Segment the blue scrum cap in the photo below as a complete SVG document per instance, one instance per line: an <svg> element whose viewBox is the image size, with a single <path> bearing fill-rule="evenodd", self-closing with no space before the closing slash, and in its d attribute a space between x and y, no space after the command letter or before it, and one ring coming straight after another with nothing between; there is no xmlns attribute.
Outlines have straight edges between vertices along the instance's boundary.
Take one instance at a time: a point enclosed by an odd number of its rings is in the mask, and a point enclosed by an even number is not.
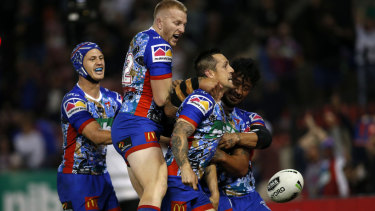
<svg viewBox="0 0 375 211"><path fill-rule="evenodd" d="M101 48L95 43L91 42L83 42L79 44L73 49L71 56L71 61L76 72L78 73L85 78L88 79L88 77L91 78L88 74L83 65L83 62L84 58L88 51L89 51L96 48L102 52Z"/></svg>

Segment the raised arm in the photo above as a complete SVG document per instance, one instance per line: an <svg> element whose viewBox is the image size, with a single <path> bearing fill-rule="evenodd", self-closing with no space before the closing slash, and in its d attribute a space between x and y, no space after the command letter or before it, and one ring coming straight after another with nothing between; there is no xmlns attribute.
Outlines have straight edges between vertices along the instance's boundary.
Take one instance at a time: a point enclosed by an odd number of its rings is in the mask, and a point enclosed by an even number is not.
<svg viewBox="0 0 375 211"><path fill-rule="evenodd" d="M187 121L183 119L178 119L175 125L172 133L171 142L172 152L175 158L176 162L179 167L181 171L181 175L182 183L186 185L190 186L196 190L197 190L198 178L192 169L188 159L188 152L189 148L188 143L188 137L193 134L195 130L195 126Z"/></svg>

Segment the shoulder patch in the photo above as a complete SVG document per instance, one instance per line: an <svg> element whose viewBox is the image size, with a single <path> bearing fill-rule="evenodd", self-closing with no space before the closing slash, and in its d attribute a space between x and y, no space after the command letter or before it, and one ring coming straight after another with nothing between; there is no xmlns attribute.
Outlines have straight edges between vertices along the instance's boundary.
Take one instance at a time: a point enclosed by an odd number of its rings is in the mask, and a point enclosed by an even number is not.
<svg viewBox="0 0 375 211"><path fill-rule="evenodd" d="M68 117L69 118L76 113L87 109L86 103L81 99L79 98L72 98L64 102L63 107Z"/></svg>
<svg viewBox="0 0 375 211"><path fill-rule="evenodd" d="M156 44L158 45L153 45L151 46L152 56L152 62L172 62L172 49L170 45L166 44Z"/></svg>
<svg viewBox="0 0 375 211"><path fill-rule="evenodd" d="M263 120L263 118L256 113L251 113L249 116L252 121Z"/></svg>
<svg viewBox="0 0 375 211"><path fill-rule="evenodd" d="M213 104L211 100L204 96L198 95L191 95L186 103L192 105L200 110L203 114L204 115L206 115L208 111L212 109L213 108Z"/></svg>

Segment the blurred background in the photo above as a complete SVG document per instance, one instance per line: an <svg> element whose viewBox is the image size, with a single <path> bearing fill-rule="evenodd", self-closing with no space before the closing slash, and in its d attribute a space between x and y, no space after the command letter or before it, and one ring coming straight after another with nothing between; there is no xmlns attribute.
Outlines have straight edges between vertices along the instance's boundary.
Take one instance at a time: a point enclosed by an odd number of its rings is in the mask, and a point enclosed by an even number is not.
<svg viewBox="0 0 375 211"><path fill-rule="evenodd" d="M253 169L255 173L258 190L265 200L269 199L265 194L266 184L270 177L279 170L293 167L301 172L305 180L305 186L302 194L297 200L325 199L329 198L340 199L375 195L375 109L375 0L190 0L184 2L188 9L188 21L185 34L174 49L173 62L173 79L183 79L194 76L193 61L199 51L214 47L220 48L229 59L240 57L251 57L257 60L262 74L261 81L241 107L249 111L258 112L266 121L273 134L273 142L270 148L255 153ZM106 79L101 83L104 87L121 92L121 76L123 64L130 40L138 32L149 28L152 24L153 7L159 2L154 0L3 0L0 4L0 135L0 210L8 211L19 210L61 210L56 191L56 171L61 159L62 135L60 125L60 105L62 98L77 82L77 77L70 62L70 54L75 45L83 41L97 42L103 50L106 63Z"/></svg>

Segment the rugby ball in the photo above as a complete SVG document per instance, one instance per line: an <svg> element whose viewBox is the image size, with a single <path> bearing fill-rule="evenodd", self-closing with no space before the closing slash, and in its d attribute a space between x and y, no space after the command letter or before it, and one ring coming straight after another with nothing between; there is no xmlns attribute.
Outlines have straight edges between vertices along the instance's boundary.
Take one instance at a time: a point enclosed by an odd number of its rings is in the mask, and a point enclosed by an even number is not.
<svg viewBox="0 0 375 211"><path fill-rule="evenodd" d="M297 170L291 169L285 169L278 172L272 176L268 183L267 188L267 192L272 201L280 203L287 202L292 200L296 198L301 192L303 188L304 184L304 180L301 174Z"/></svg>

